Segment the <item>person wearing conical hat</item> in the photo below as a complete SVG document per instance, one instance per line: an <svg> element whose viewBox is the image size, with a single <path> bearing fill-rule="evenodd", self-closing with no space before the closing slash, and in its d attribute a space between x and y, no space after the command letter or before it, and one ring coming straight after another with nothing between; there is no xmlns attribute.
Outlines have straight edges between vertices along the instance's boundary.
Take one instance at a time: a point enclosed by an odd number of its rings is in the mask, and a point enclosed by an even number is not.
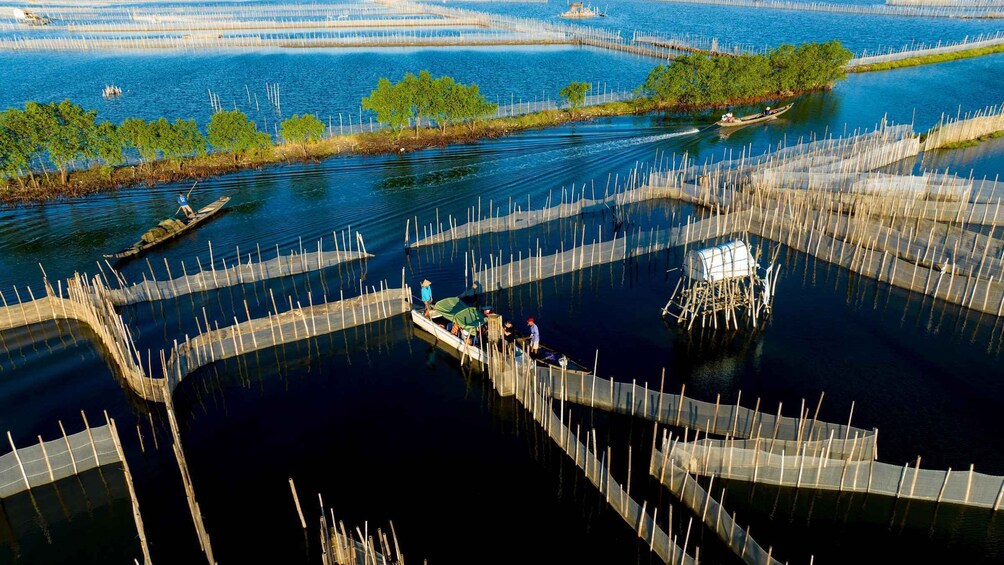
<svg viewBox="0 0 1004 565"><path fill-rule="evenodd" d="M425 316L430 318L431 309L431 305L433 301L431 283L427 278L421 282L421 300L423 301L425 308Z"/></svg>

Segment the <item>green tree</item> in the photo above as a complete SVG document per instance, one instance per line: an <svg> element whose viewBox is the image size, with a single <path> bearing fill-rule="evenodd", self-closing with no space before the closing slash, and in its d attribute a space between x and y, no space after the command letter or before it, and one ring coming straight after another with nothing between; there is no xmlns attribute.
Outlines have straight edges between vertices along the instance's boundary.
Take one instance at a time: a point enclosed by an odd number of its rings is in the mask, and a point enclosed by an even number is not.
<svg viewBox="0 0 1004 565"><path fill-rule="evenodd" d="M44 137L44 145L50 159L59 171L61 184L66 185L69 167L78 160L94 157L94 152L90 142L96 133L96 111L83 109L67 100L57 103L51 103L40 108L48 128Z"/></svg>
<svg viewBox="0 0 1004 565"><path fill-rule="evenodd" d="M31 175L30 163L35 149L29 137L24 135L26 124L26 118L22 110L15 108L10 108L0 113L0 177L17 178L20 185L24 186L22 176L26 170Z"/></svg>
<svg viewBox="0 0 1004 565"><path fill-rule="evenodd" d="M590 91L591 87L590 83L580 82L571 82L559 91L560 97L570 106L572 110L578 109L584 105L586 94Z"/></svg>
<svg viewBox="0 0 1004 565"><path fill-rule="evenodd" d="M377 88L372 91L369 96L362 98L362 108L376 113L378 122L389 126L399 132L404 128L415 115L414 110L414 83L403 81L397 84L391 83L387 78L381 78L378 82Z"/></svg>
<svg viewBox="0 0 1004 565"><path fill-rule="evenodd" d="M250 121L244 113L237 110L216 112L212 117L207 129L209 143L218 150L224 152L230 152L234 154L234 163L238 162L239 156L245 153L265 148L271 145L271 137L266 133L258 131L254 122Z"/></svg>
<svg viewBox="0 0 1004 565"><path fill-rule="evenodd" d="M824 88L845 77L843 68L851 58L851 53L836 40L824 43L806 43L799 46L782 45L764 54L732 56L711 56L704 54L687 54L666 65L657 66L651 71L641 90L655 101L666 104L701 105L741 101L774 96L785 96L793 93Z"/></svg>
<svg viewBox="0 0 1004 565"><path fill-rule="evenodd" d="M155 123L157 145L165 159L174 161L179 171L183 170L184 158L194 156L201 156L206 154L206 140L199 130L195 120L186 120L178 119L173 124L162 118Z"/></svg>
<svg viewBox="0 0 1004 565"><path fill-rule="evenodd" d="M94 134L90 142L92 146L95 156L103 162L108 167L112 167L120 165L125 161L124 154L125 140L123 140L116 126L108 121L103 121L96 126Z"/></svg>
<svg viewBox="0 0 1004 565"><path fill-rule="evenodd" d="M494 115L498 108L497 104L490 102L481 95L478 85L468 85L456 84L451 88L449 121L466 122L472 129L475 121Z"/></svg>
<svg viewBox="0 0 1004 565"><path fill-rule="evenodd" d="M289 143L299 144L306 158L307 155L306 143L315 142L321 139L325 128L324 124L314 114L305 114L301 116L294 114L292 117L285 120L280 124L280 134L283 140Z"/></svg>
<svg viewBox="0 0 1004 565"><path fill-rule="evenodd" d="M157 160L160 147L157 128L155 123L150 123L140 118L126 118L118 128L118 132L126 147L130 146L136 150L143 163L151 163Z"/></svg>

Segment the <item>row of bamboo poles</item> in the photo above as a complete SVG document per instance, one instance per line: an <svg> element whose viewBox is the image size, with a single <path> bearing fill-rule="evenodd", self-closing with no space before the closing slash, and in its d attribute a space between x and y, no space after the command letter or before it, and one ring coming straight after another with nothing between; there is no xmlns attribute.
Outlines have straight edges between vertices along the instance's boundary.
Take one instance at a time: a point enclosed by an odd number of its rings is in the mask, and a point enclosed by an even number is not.
<svg viewBox="0 0 1004 565"><path fill-rule="evenodd" d="M642 541L647 542L650 551L666 564L700 563L700 547L693 547L693 557L688 553L693 517L688 523L685 531L675 535L659 526L658 518L659 508L644 501L639 504L631 495L631 467L634 459L628 446L627 482L623 487L613 478L611 448L601 449L598 444L595 429L582 431L580 423L572 426L571 413L565 411L566 385L577 376L568 377L563 372L556 381L551 374L546 380L539 374L541 370L526 352L513 348L490 345L485 348L488 357L487 374L494 387L502 394L512 395L542 429L584 473L586 477L604 498L608 506L624 519ZM770 556L771 550L765 551L740 527L737 535L734 516L722 519L720 505L712 507L716 512L717 518L732 534L729 546L743 561L751 565L780 564ZM677 492L673 493L707 524L707 501L702 515L701 507L693 505ZM668 527L673 528L673 505L669 504L666 509ZM558 405L555 413L555 400Z"/></svg>
<svg viewBox="0 0 1004 565"><path fill-rule="evenodd" d="M84 411L80 410L85 430L74 434L67 434L62 421L58 422L62 437L45 442L39 434L38 445L18 448L15 444L10 431L6 433L11 452L0 457L0 500L22 492L27 492L36 511L41 514L32 490L87 471L120 462L131 504L133 516L144 564L150 564L151 560L144 525L129 466L124 453L115 421L105 412L106 425L91 427Z"/></svg>
<svg viewBox="0 0 1004 565"><path fill-rule="evenodd" d="M1004 11L996 6L958 6L954 5L944 6L911 6L883 4L813 2L786 0L660 0L665 2L680 3L695 3L707 5L756 8L783 10L894 16L956 18L1004 18Z"/></svg>
<svg viewBox="0 0 1004 565"><path fill-rule="evenodd" d="M939 40L936 44L914 43L897 48L878 49L870 52L866 50L859 53L848 63L847 67L853 67L877 63L887 62L922 56L944 54L995 46L1004 44L1004 32L1000 31L990 34L980 34L974 37L967 36L960 41L952 42Z"/></svg>
<svg viewBox="0 0 1004 565"><path fill-rule="evenodd" d="M988 107L965 115L959 114L953 119L943 114L937 125L933 127L924 140L924 150L930 150L974 140L1000 132L1004 132L1004 105Z"/></svg>
<svg viewBox="0 0 1004 565"><path fill-rule="evenodd" d="M595 370L587 375L576 374L564 375L559 371L550 367L545 371L542 367L537 371L542 387L551 390L556 399L560 396L563 402L577 404L595 410L618 413L677 428L684 428L712 435L726 436L736 439L755 439L766 429L771 445L805 444L807 450L830 435L845 440L853 436L859 438L860 444L869 453L873 452L878 432L852 426L854 403L850 408L846 424L831 423L818 419L824 395L820 395L815 412L810 416L803 398L798 417L783 416L783 403L779 401L776 413L761 410L761 400L758 396L753 409L742 406L742 391L740 390L735 404L723 404L718 394L714 403L686 397L686 384L682 384L680 394L664 393L665 371L661 372L660 389L649 388L647 382L639 386L636 378L629 383L598 377Z"/></svg>
<svg viewBox="0 0 1004 565"><path fill-rule="evenodd" d="M391 288L382 280L379 286L368 287L360 284L360 296L345 299L342 290L338 301L328 302L325 295L322 303L314 304L310 292L306 306L288 297L288 309L280 311L271 290L272 309L265 318L251 319L246 300L244 304L246 319L242 323L234 316L234 325L221 328L216 321L213 328L203 309L203 324L198 325L199 334L191 337L186 334L180 341L176 340L169 354L161 353L161 365L167 390L173 391L185 376L210 363L264 349L315 337L388 318L407 312L411 307L411 291L405 284L400 288Z"/></svg>
<svg viewBox="0 0 1004 565"><path fill-rule="evenodd" d="M921 457L900 466L877 461L873 451L855 435L851 440L836 438L832 434L824 441L805 441L775 446L765 436L739 442L727 435L722 439L699 439L699 431L690 442L686 437L664 437L661 452L653 458L652 473L665 481L666 468L679 468L698 475L770 485L842 492L858 492L900 498L952 504L998 510L1004 496L1004 477L976 473L972 464L966 472L920 469Z"/></svg>
<svg viewBox="0 0 1004 565"><path fill-rule="evenodd" d="M235 250L236 260L228 266L226 258L220 258L221 267L217 269L211 240L208 244L209 254L208 266L204 267L200 259L196 257L197 272L189 273L183 260L180 265L181 276L174 278L168 261L164 257L165 280L159 280L152 264L147 260L149 279L145 271L142 275L142 281L130 284L122 274L106 262L109 272L119 287L108 289L108 296L115 305L135 304L141 302L170 299L189 294L322 270L345 262L368 259L373 256L367 252L361 233L350 228L339 233L335 231L332 235L334 251L324 251L324 239L319 237L314 250L304 248L301 240L298 249L290 249L289 254L284 256L277 243L274 250L276 255L269 259L263 259L260 245L255 246L254 252L241 253L239 245ZM107 285L108 277L99 263L103 277Z"/></svg>
<svg viewBox="0 0 1004 565"><path fill-rule="evenodd" d="M886 0L884 4L891 5L914 6L947 6L965 8L979 8L1004 7L1004 0Z"/></svg>

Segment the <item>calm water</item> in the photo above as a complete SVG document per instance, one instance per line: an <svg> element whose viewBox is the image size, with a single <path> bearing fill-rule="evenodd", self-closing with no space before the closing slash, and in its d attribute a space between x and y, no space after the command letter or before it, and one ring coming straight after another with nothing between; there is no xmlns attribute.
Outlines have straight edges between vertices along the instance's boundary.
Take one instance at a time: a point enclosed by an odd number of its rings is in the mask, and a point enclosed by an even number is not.
<svg viewBox="0 0 1004 565"><path fill-rule="evenodd" d="M317 562L317 492L347 525L395 526L408 559L435 563L488 562L651 563L651 555L513 405L485 390L482 377L431 345L402 318L206 368L186 379L176 395L179 422L197 493L219 561ZM602 216L571 220L506 237L467 242L405 254L400 248L406 217L461 216L475 201L543 203L549 191L586 183L597 190L661 153L689 153L703 159L819 133L871 128L885 117L927 129L943 114L998 103L1004 93L999 82L1004 56L851 78L833 91L801 98L784 121L719 137L705 118L649 116L605 120L399 156L350 157L235 174L201 182L196 203L232 195L231 212L148 257L161 279L166 258L173 268L215 255L233 261L235 246L292 249L349 226L362 231L375 258L365 265L122 310L142 350L156 351L195 328L202 310L225 326L246 299L253 317L270 308L268 292L298 300L355 293L360 281L400 283L402 268L410 285L430 277L440 297L463 290L464 252L525 248L539 239L550 250L580 229L610 228ZM826 393L821 418L842 422L854 400L856 426L881 428L879 456L897 464L922 455L924 466L1004 474L1004 442L998 434L1002 324L954 312L782 250L778 303L770 327L756 336L729 340L688 337L664 325L656 314L673 287L682 249L632 263L600 267L489 298L505 315L539 318L545 341L587 364L599 349L600 374L657 386L664 367L667 386L701 398L728 401L792 407ZM640 81L652 63L577 49L509 53L428 51L372 54L155 55L3 57L19 77L0 93L0 105L41 97L94 101L106 81L134 91L99 111L111 120L134 114L208 117L206 87L239 98L245 83L281 82L287 111L348 112L379 75L428 68L478 83L495 96L553 90L570 79ZM200 561L162 413L125 393L82 327L44 325L0 335L0 425L20 444L58 437L58 419L71 430L81 429L79 410L98 422L104 409L119 422L156 562ZM887 562L892 558L974 563L1000 562L1004 539L984 513L822 496L729 484L728 507L783 559L804 563ZM172 184L46 206L0 211L0 287L9 301L12 285L40 287L40 261L51 279L94 270L100 254L129 244L152 222L174 211ZM119 472L61 482L59 494L42 489L35 502L24 496L4 502L0 522L0 563L121 562L139 554ZM636 488L664 507L671 502L642 476L652 428L643 423L579 411L574 416L612 446L624 480L628 443L634 447ZM1004 142L923 157L925 165L994 177L1003 167ZM636 227L666 224L669 204L636 206L629 217ZM700 532L702 562L735 563L719 543ZM287 478L294 477L310 528L304 536L289 494ZM148 266L142 260L123 267L136 280ZM676 507L676 531L686 527L686 512ZM862 556L864 540L884 548ZM34 64L51 64L46 73L31 73ZM72 73L87 79L52 81Z"/></svg>
<svg viewBox="0 0 1004 565"><path fill-rule="evenodd" d="M745 46L760 49L773 47L779 44L837 39L855 53L901 47L915 43L937 44L940 40L954 42L983 33L994 33L1001 29L1000 20L973 20L880 16L817 12L804 12L693 4L666 3L647 0L613 0L586 3L607 12L608 17L579 20L566 20L557 16L567 9L565 2L529 3L480 3L454 6L559 22L569 22L621 31L628 38L632 32L649 33L687 34L718 39L724 44ZM831 3L840 4L879 4L883 2L849 0Z"/></svg>

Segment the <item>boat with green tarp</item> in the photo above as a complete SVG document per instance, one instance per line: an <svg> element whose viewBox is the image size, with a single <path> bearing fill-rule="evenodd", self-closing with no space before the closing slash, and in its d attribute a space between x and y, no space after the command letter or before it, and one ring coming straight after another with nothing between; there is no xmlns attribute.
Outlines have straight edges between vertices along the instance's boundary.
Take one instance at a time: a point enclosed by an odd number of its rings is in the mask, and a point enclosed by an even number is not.
<svg viewBox="0 0 1004 565"><path fill-rule="evenodd" d="M424 305L420 304L411 311L413 322L419 327L435 336L438 342L442 342L461 353L462 358L467 357L483 363L487 360L487 356L474 336L479 336L481 327L487 323L487 319L484 313L479 309L466 303L460 297L449 297L437 301L429 312L429 316L425 315ZM457 327L456 333L450 332L451 324Z"/></svg>

